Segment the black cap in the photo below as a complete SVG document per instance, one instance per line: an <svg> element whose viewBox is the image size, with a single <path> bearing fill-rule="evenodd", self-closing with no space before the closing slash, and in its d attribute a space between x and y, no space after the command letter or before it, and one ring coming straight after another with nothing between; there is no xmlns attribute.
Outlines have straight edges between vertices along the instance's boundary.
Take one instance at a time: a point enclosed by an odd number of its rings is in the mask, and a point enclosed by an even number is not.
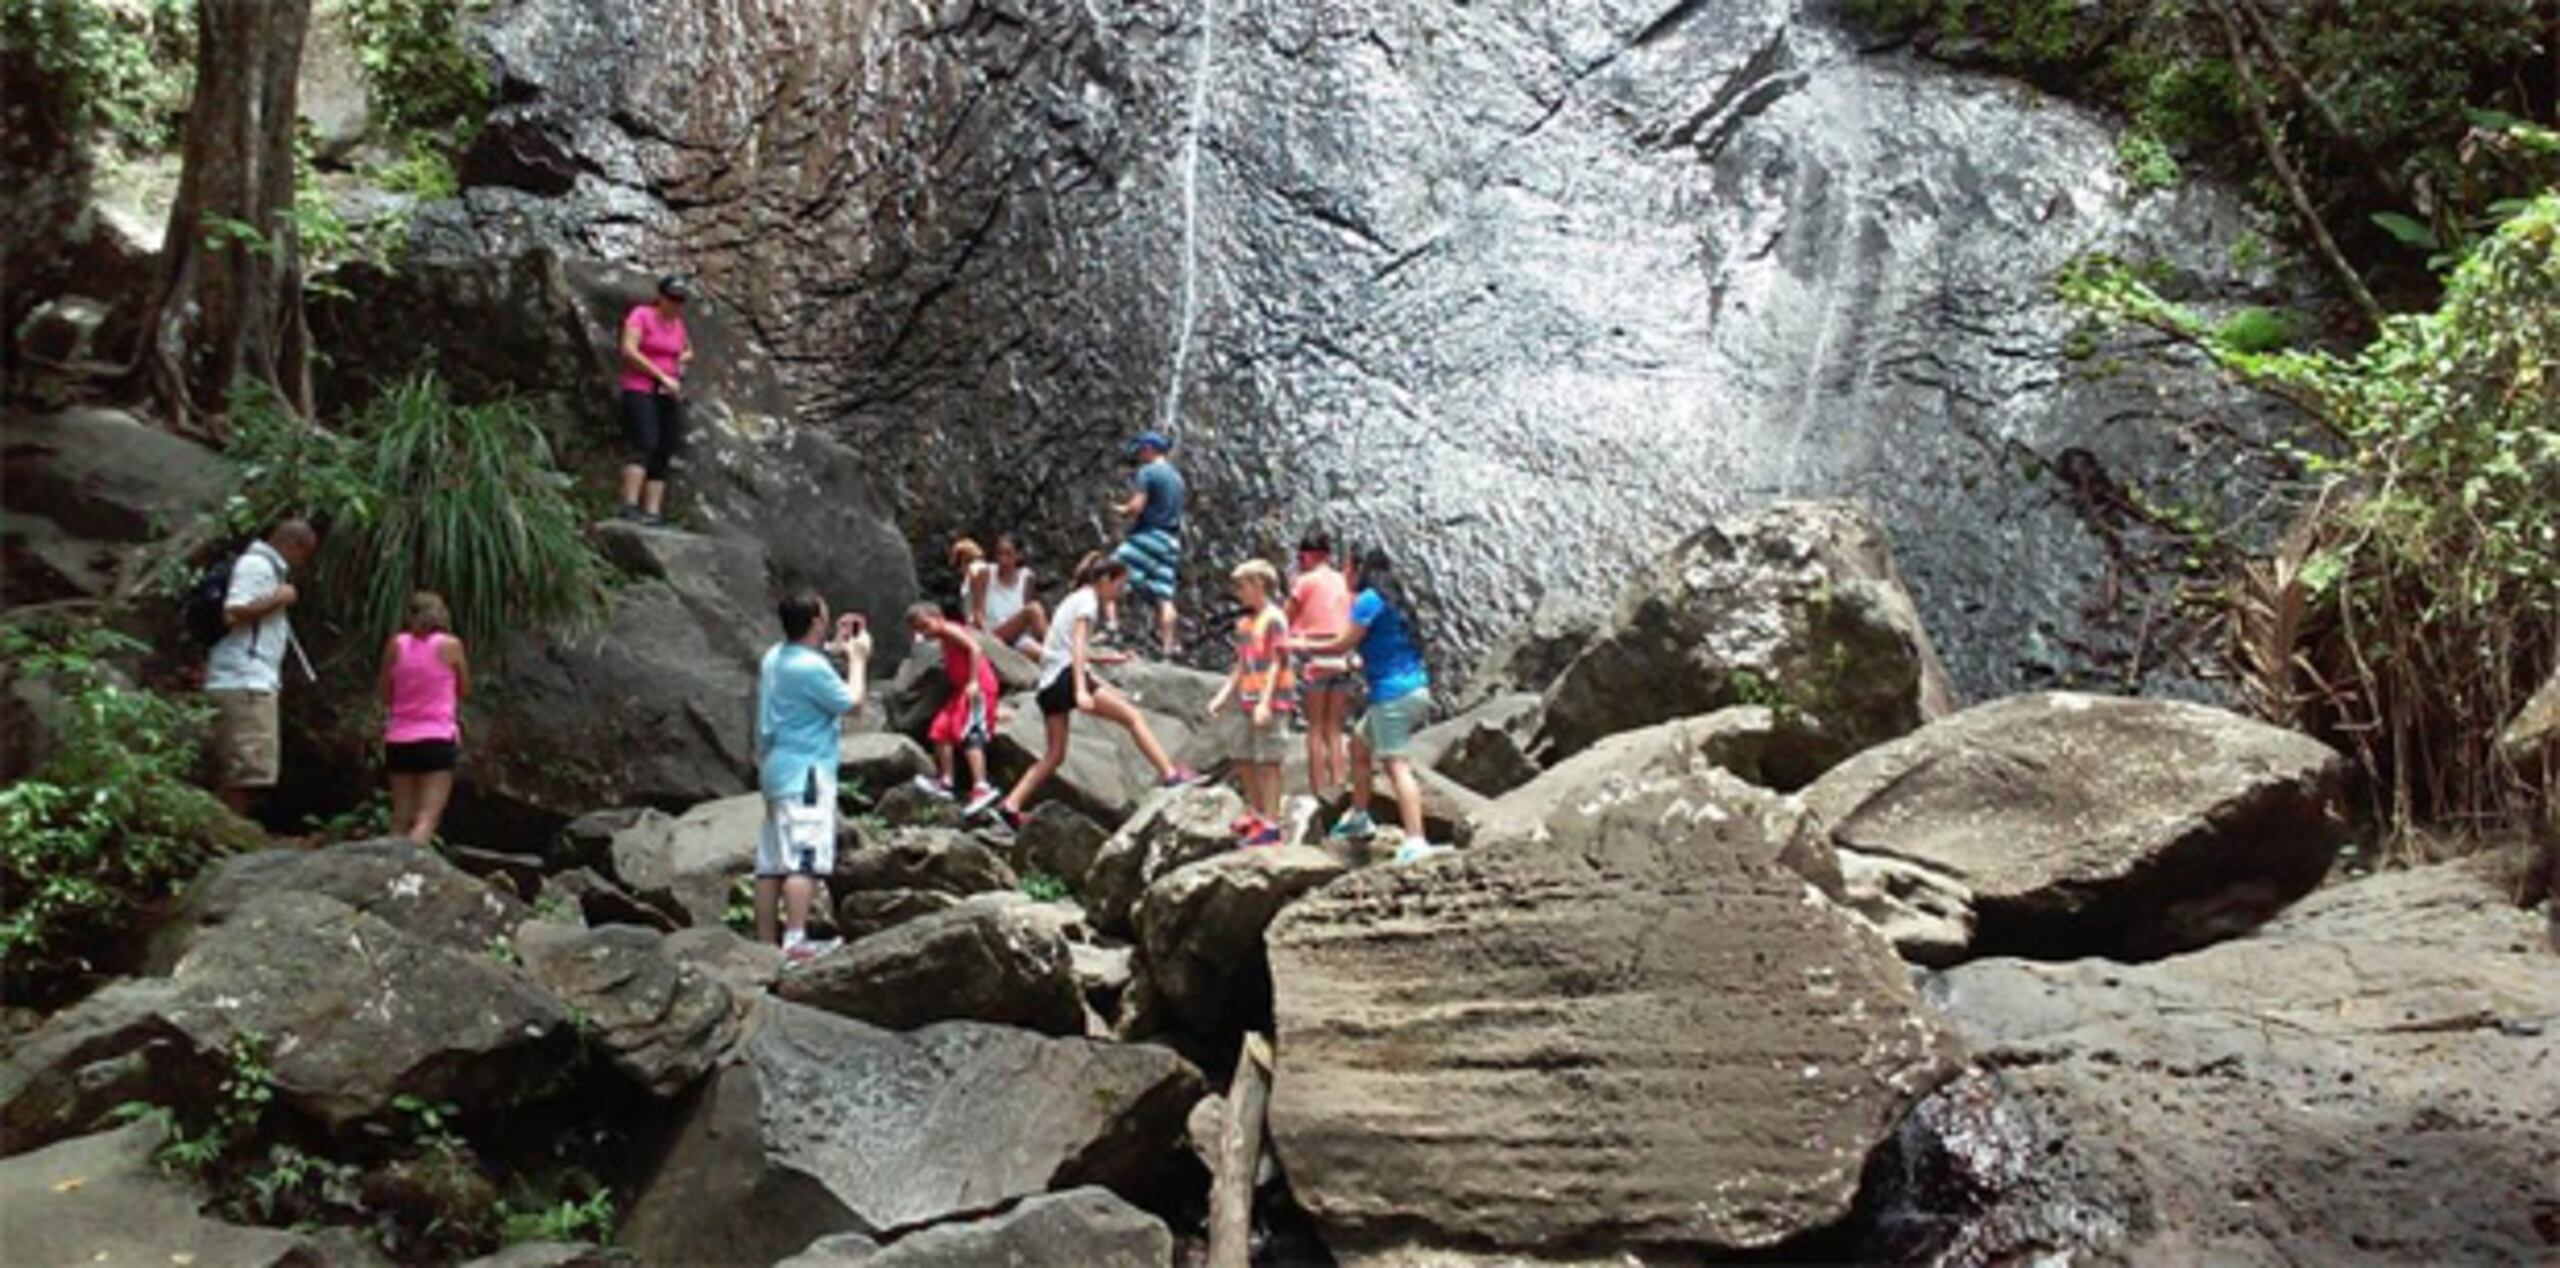
<svg viewBox="0 0 2560 1268"><path fill-rule="evenodd" d="M661 277L657 286L657 293L664 297L677 300L686 300L691 299L692 289L687 279L680 275L671 274Z"/></svg>

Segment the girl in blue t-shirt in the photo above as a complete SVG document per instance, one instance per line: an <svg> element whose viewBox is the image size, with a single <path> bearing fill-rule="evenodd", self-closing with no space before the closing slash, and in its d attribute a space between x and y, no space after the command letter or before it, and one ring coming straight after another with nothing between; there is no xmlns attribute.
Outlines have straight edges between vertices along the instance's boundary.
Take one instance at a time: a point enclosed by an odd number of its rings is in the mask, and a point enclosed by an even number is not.
<svg viewBox="0 0 2560 1268"><path fill-rule="evenodd" d="M1361 559L1349 627L1337 636L1307 636L1292 641L1295 649L1309 656L1337 656L1357 649L1368 689L1368 707L1352 733L1350 784L1354 809L1331 829L1335 838L1367 839L1376 829L1371 815L1373 758L1385 763L1407 842L1424 843L1421 797L1410 759L1413 737L1427 719L1431 707L1430 680L1413 625L1413 606L1405 596L1387 552L1373 548Z"/></svg>

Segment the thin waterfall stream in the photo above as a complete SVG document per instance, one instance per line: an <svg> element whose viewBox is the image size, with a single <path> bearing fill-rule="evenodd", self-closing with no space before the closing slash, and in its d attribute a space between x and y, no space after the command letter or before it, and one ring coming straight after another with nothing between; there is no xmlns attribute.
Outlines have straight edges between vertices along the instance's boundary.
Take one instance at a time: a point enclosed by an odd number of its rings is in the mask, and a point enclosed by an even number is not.
<svg viewBox="0 0 2560 1268"><path fill-rule="evenodd" d="M1172 350L1159 426L1168 435L1178 434L1179 407L1198 315L1199 193L1200 157L1217 52L1219 0L1202 0L1185 140L1182 158L1181 288L1172 340Z"/></svg>

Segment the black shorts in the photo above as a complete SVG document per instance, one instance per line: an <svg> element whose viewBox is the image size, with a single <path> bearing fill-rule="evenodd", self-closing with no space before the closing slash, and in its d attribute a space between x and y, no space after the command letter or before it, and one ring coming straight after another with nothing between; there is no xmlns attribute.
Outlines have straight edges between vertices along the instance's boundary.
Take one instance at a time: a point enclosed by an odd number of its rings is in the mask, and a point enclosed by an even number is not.
<svg viewBox="0 0 2560 1268"><path fill-rule="evenodd" d="M1074 671L1070 669L1059 674L1053 682L1039 690L1036 701L1044 716L1059 716L1071 714L1078 708Z"/></svg>
<svg viewBox="0 0 2560 1268"><path fill-rule="evenodd" d="M627 464L644 468L648 479L665 480L683 443L683 415L681 399L669 395L625 389L620 396Z"/></svg>
<svg viewBox="0 0 2560 1268"><path fill-rule="evenodd" d="M385 750L387 771L398 774L424 774L450 772L458 766L459 747L456 741L422 741L402 743L386 743Z"/></svg>

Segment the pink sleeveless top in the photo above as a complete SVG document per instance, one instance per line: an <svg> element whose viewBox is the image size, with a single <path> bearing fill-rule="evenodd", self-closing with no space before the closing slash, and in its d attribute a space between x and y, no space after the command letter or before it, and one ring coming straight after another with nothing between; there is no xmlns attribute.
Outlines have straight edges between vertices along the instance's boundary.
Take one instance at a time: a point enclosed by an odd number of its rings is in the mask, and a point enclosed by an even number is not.
<svg viewBox="0 0 2560 1268"><path fill-rule="evenodd" d="M404 632L395 635L390 680L390 702L385 737L387 743L458 742L458 673L437 654L446 635L438 633L420 637Z"/></svg>

